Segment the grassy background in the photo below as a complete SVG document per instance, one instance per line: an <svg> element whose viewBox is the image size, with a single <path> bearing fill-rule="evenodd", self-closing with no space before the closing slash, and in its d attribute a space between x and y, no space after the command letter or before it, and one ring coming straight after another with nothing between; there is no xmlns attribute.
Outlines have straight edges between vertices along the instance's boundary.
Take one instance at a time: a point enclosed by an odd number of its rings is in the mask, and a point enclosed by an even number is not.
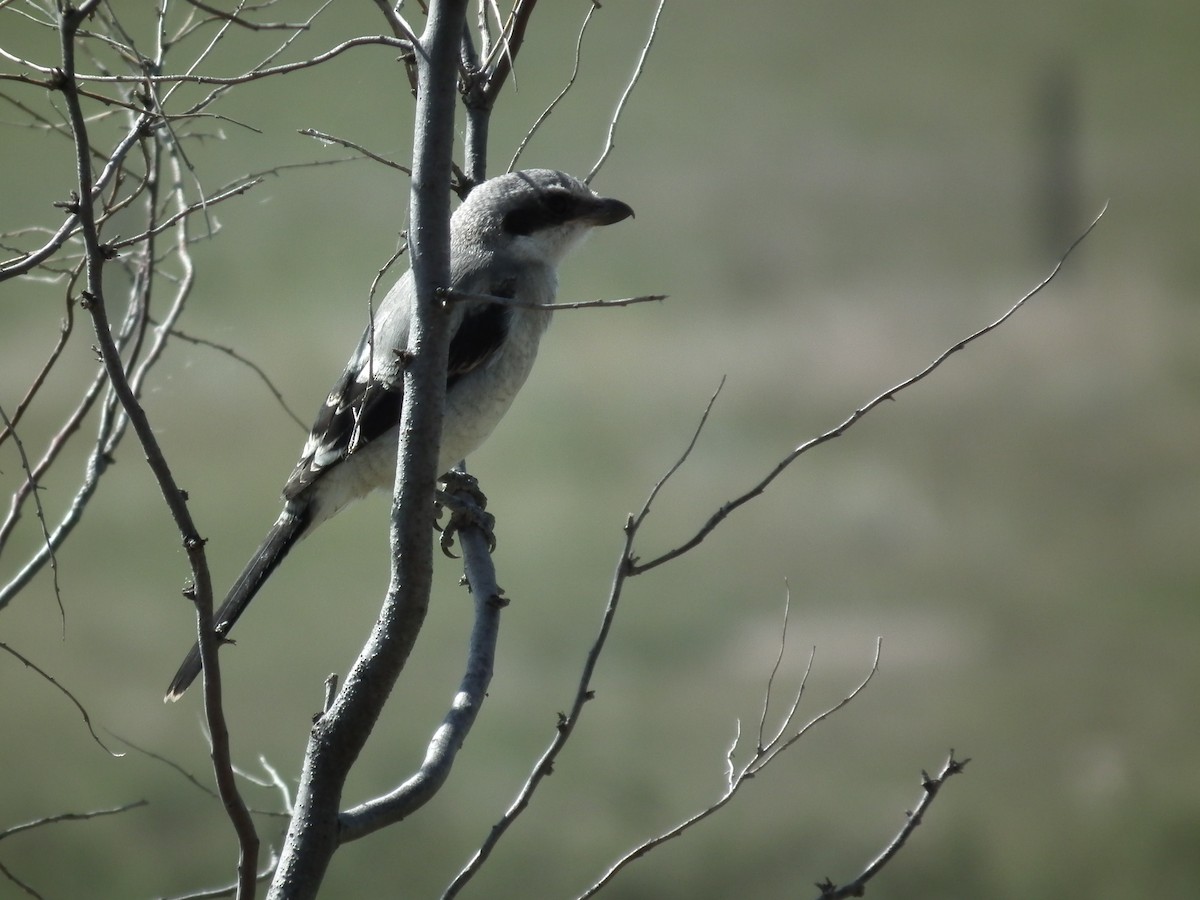
<svg viewBox="0 0 1200 900"><path fill-rule="evenodd" d="M807 738L718 818L631 868L610 897L794 897L822 877L847 880L887 841L950 746L974 758L874 893L895 898L1191 897L1200 872L1200 735L1195 708L1200 669L1198 201L1200 8L1191 3L849 3L673 4L597 188L632 203L639 217L596 235L562 272L564 299L668 292L666 304L559 315L523 397L473 464L499 518L497 566L510 596L492 695L447 787L412 821L342 850L327 877L328 897L434 896L483 838L552 734L598 622L624 519L682 448L720 377L729 379L697 452L659 504L642 554L671 546L788 452L1001 312L1034 283L1107 199L1110 213L1050 288L1006 326L838 441L808 456L693 554L632 584L574 744L473 889L474 896L557 897L579 891L622 851L716 798L735 722L754 723L779 639L785 578L793 593L793 626L782 684L793 686L816 646L807 715L839 697L867 672L877 635L884 640L881 673L859 700ZM372 163L289 171L213 213L221 233L196 249L200 278L183 329L235 347L266 368L305 418L317 406L362 328L365 293L404 225L407 183ZM139 450L129 441L58 564L66 627L46 573L0 617L0 635L72 688L101 727L207 778L197 697L167 708L159 699L193 626L178 593L187 565ZM63 824L0 842L0 861L49 897L148 897L218 882L232 874L232 841L219 806L169 768L138 753L111 760L88 739L76 712L49 686L7 657L0 661L0 825L145 798L148 807L100 822ZM373 617L386 576L385 502L371 500L313 538L278 573L224 655L236 760L251 772L265 759L291 781L326 673L346 671ZM218 585L229 583L271 519L303 435L246 369L207 349L176 342L145 398L205 536ZM411 106L391 51L358 50L312 73L259 82L228 97L223 139L188 148L206 188L248 170L343 155L295 133L313 126L406 160ZM453 563L443 560L427 629L390 708L347 791L350 803L394 784L413 769L456 686L470 615ZM578 88L536 138L521 164L590 169L652 10L646 3L612 3L597 13ZM493 127L493 173L570 71L573 36L587 3L541 7ZM67 192L67 143L5 124L3 227L60 221L48 204ZM61 288L6 282L0 304L0 402L9 410L57 335ZM1044 98L1057 84L1075 98L1074 201L1050 205L1043 181ZM95 366L83 331L21 436L38 449ZM382 26L369 4L338 4L293 57ZM4 11L2 47L49 61L52 43ZM66 464L42 485L47 509L61 512L79 472ZM6 579L40 538L31 519L0 562ZM233 73L262 36L241 35L209 70ZM10 444L0 449L0 483L11 491L21 470ZM249 790L256 807L277 808L273 790ZM44 95L10 86L7 92L35 105ZM263 838L278 846L277 824L263 819ZM140 29L141 5L117 4Z"/></svg>

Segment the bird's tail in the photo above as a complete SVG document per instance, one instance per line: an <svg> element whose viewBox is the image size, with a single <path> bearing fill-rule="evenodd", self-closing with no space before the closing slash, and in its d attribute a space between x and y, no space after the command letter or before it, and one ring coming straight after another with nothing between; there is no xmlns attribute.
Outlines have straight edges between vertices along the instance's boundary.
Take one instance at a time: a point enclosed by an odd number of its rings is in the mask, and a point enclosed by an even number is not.
<svg viewBox="0 0 1200 900"><path fill-rule="evenodd" d="M309 530L310 518L307 512L285 509L230 590L226 598L214 615L214 628L219 639L224 639L268 577L276 568L291 548ZM184 659L173 679L165 696L164 701L177 701L202 670L199 646L194 644Z"/></svg>

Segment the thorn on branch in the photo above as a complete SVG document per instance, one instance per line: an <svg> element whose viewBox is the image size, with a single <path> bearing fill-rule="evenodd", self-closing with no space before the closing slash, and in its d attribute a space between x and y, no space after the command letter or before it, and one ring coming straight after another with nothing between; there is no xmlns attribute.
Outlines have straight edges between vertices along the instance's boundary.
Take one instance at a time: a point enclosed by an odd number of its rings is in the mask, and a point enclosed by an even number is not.
<svg viewBox="0 0 1200 900"><path fill-rule="evenodd" d="M54 201L52 205L56 208L62 209L72 215L78 215L81 209L79 195L77 191L72 190L69 195L69 199L65 201Z"/></svg>
<svg viewBox="0 0 1200 900"><path fill-rule="evenodd" d="M410 91L413 98L416 99L418 95L418 80L417 59L415 50L410 48L400 55L397 60L405 66L406 74L410 87Z"/></svg>
<svg viewBox="0 0 1200 900"><path fill-rule="evenodd" d="M837 889L837 885L830 879L827 877L822 880L814 884L821 893L821 897L831 896Z"/></svg>
<svg viewBox="0 0 1200 900"><path fill-rule="evenodd" d="M323 712L313 717L314 725L321 716L330 711L337 693L338 677L337 673L332 673L326 677L324 683L325 691L324 695Z"/></svg>

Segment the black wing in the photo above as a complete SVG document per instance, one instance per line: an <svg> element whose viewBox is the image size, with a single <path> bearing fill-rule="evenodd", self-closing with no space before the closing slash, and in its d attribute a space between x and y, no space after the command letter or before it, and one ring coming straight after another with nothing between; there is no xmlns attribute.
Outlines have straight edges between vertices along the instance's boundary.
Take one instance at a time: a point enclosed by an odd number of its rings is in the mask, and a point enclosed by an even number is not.
<svg viewBox="0 0 1200 900"><path fill-rule="evenodd" d="M459 327L451 339L448 354L448 390L460 379L474 370L487 365L495 357L507 338L512 316L512 307L502 303L475 303L467 310ZM493 296L510 299L515 296L515 280L509 279L492 286L488 293Z"/></svg>
<svg viewBox="0 0 1200 900"><path fill-rule="evenodd" d="M302 455L286 484L283 493L284 499L294 499L331 467L390 430L399 422L403 398L401 379L389 386L380 380L359 381L360 367L354 364L346 369L317 415ZM476 303L467 309L450 343L448 354L447 390L468 373L489 364L507 339L512 312L510 307L502 303ZM512 298L515 293L515 280L508 279L492 286L488 293L501 298ZM363 359L369 336L365 333L353 358L357 362Z"/></svg>

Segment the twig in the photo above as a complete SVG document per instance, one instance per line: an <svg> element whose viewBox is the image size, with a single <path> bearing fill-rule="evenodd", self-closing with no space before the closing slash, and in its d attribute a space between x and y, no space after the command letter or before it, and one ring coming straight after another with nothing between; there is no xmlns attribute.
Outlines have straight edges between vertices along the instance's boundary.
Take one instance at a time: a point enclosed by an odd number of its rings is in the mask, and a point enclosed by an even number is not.
<svg viewBox="0 0 1200 900"><path fill-rule="evenodd" d="M311 137L321 141L336 144L357 151L367 158L411 176L412 172L410 168L373 152L357 143L310 128L299 129L299 134Z"/></svg>
<svg viewBox="0 0 1200 900"><path fill-rule="evenodd" d="M47 359L35 376L31 384L13 412L11 418L5 416L4 428L0 432L0 446L10 435L15 434L15 429L61 355L73 327L73 305L68 301L65 315L61 325L58 338ZM4 536L0 530L0 548L4 543Z"/></svg>
<svg viewBox="0 0 1200 900"><path fill-rule="evenodd" d="M552 311L591 308L624 307L641 303L659 302L669 298L664 294L657 294L615 299L601 299L547 303L526 302L515 298L500 297L495 295L469 292L448 288L442 288L436 293L444 303L457 302L466 302L499 304L511 307Z"/></svg>
<svg viewBox="0 0 1200 900"><path fill-rule="evenodd" d="M584 35L594 14L601 6L598 0L593 0L585 16L577 36L574 54L573 69L565 85L530 127L520 142L510 162L506 171L511 172L515 170L518 161L529 142L541 126L557 107L574 85L580 70Z"/></svg>
<svg viewBox="0 0 1200 900"><path fill-rule="evenodd" d="M45 898L30 885L17 876L6 866L0 861L0 874L22 891L28 896L36 899L34 900L45 900Z"/></svg>
<svg viewBox="0 0 1200 900"><path fill-rule="evenodd" d="M750 761L728 781L724 793L712 804L664 832L644 842L622 856L590 887L579 896L578 900L585 900L609 885L627 866L663 844L679 837L695 825L713 815L729 803L747 781L761 773L772 760L819 724L854 700L874 677L878 670L881 644L877 641L875 654L869 671L862 681L839 701L810 720L788 737L783 736L791 724L796 711L794 707L785 720L776 739L755 751ZM808 676L806 670L801 682L801 693ZM732 759L734 747L730 747L726 759Z"/></svg>
<svg viewBox="0 0 1200 900"><path fill-rule="evenodd" d="M215 900L219 898L232 897L236 895L239 886L237 882L214 888L195 891L165 899L166 900ZM255 876L255 881L259 883L267 881L276 871L279 859L272 851L268 860Z"/></svg>
<svg viewBox="0 0 1200 900"><path fill-rule="evenodd" d="M37 520L42 533L44 547L48 555L52 576L52 586L61 616L65 619L65 615L58 576L58 563L48 528L45 511L41 503L38 481L25 450L24 444L17 433L14 422L8 416L4 409L0 405L0 419L5 424L4 432L0 434L0 444L5 437L11 436L18 454L22 470L26 475L25 483L13 497L14 507L19 503L18 498L27 494L33 497ZM0 535L0 547L5 542L3 535ZM15 523L15 515L11 519Z"/></svg>
<svg viewBox="0 0 1200 900"><path fill-rule="evenodd" d="M376 5L391 27L396 38L409 43L414 51L424 54L415 31L399 12L399 3L393 4L387 0L375 0Z"/></svg>
<svg viewBox="0 0 1200 900"><path fill-rule="evenodd" d="M10 827L0 829L0 840L10 837L23 832L50 825L68 821L83 821L122 813L148 805L148 801L143 799L135 801L115 807L81 812L71 812L55 814Z"/></svg>
<svg viewBox="0 0 1200 900"><path fill-rule="evenodd" d="M769 485L799 457L816 447L840 437L862 418L885 401L894 400L899 393L921 382L955 353L998 328L1052 281L1076 247L1091 233L1107 210L1107 203L1079 237L1075 239L1045 277L998 318L948 348L920 371L877 396L856 410L839 425L799 445L780 461L756 484L747 491L723 504L697 531L692 537L675 548L659 555L644 563L634 564L633 569L635 574L650 570L682 555L698 545L722 523L732 512L764 492Z"/></svg>
<svg viewBox="0 0 1200 900"><path fill-rule="evenodd" d="M308 23L287 23L283 22L271 23L259 23L246 20L232 13L224 11L197 0L185 0L188 4L201 10L216 18L225 20L251 31L272 30L305 30L309 27Z"/></svg>
<svg viewBox="0 0 1200 900"><path fill-rule="evenodd" d="M241 183L209 197L205 197L178 210L158 223L153 227L128 238L116 240L106 245L109 251L115 251L144 242L151 237L161 234L183 219L201 210L206 210L210 207L225 200L240 196L263 181L263 178L255 178L249 181Z"/></svg>
<svg viewBox="0 0 1200 900"><path fill-rule="evenodd" d="M27 273L57 252L69 239L77 234L79 223L76 215L67 203L68 216L45 244L36 250L0 263L0 281ZM143 132L152 118L142 113L110 154L104 167L95 177L89 199L80 202L94 203L119 172L125 158L132 148L138 144L143 137Z"/></svg>
<svg viewBox="0 0 1200 900"><path fill-rule="evenodd" d="M160 754L138 745L124 736L110 732L115 737L134 751L162 764L176 772L187 782L213 799L219 799L217 792L201 782L195 775L185 769L179 764Z"/></svg>
<svg viewBox="0 0 1200 900"><path fill-rule="evenodd" d="M378 45L406 50L410 47L406 40L380 35L364 35L348 39L321 53L303 60L260 69L255 69L236 76L222 76L187 74L140 75L96 75L80 74L76 77L81 83L100 84L181 84L186 83L223 86L238 85L265 78L288 74L318 66L356 47ZM0 48L0 55L21 66L38 72L52 79L56 73L53 67L43 66L15 57ZM79 89L79 96L140 112L132 103ZM0 72L0 79L46 88L54 87L52 81Z"/></svg>
<svg viewBox="0 0 1200 900"><path fill-rule="evenodd" d="M261 380L286 414L303 430L307 432L308 426L302 418L295 413L287 403L282 394L262 368L252 360L230 347L211 340L190 335L175 328L171 328L170 335L174 338L196 345L210 348L226 355L251 369Z"/></svg>
<svg viewBox="0 0 1200 900"><path fill-rule="evenodd" d="M659 0L646 41L643 47L633 74L620 98L609 124L605 148L587 176L582 180L589 185L615 146L615 132L625 106L642 75L650 50L657 35L659 22L666 0Z"/></svg>
<svg viewBox="0 0 1200 900"><path fill-rule="evenodd" d="M514 63L523 43L527 27L538 0L516 0L508 22L512 24L507 29L507 37L502 35L496 46L503 46L503 52L499 54L482 87L483 96L482 101L490 110L512 71ZM496 58L496 51L494 47L491 54ZM489 68L485 64L485 71Z"/></svg>
<svg viewBox="0 0 1200 900"><path fill-rule="evenodd" d="M70 700L79 712L87 729L95 742L113 758L121 758L125 754L112 751L97 735L92 725L90 716L86 709L78 699L52 675L44 670L22 654L4 642L0 640L0 648L19 660L23 665L34 671Z"/></svg>
<svg viewBox="0 0 1200 900"><path fill-rule="evenodd" d="M839 887L827 879L817 884L820 894L818 900L839 900L850 897L860 897L864 895L867 882L873 878L895 857L921 822L942 787L949 778L962 772L971 759L956 760L952 749L938 776L932 777L922 771L922 796L915 809L906 813L905 823L890 843L864 870L854 881Z"/></svg>
<svg viewBox="0 0 1200 900"><path fill-rule="evenodd" d="M765 739L765 728L775 681L786 653L787 638L790 622L791 596L790 585L785 591L785 600L782 626L780 630L780 640L778 652L765 686L763 701L758 723L756 748L760 750L767 743ZM809 659L810 670L815 651L815 647ZM807 681L807 671L801 681L802 687Z"/></svg>
<svg viewBox="0 0 1200 900"><path fill-rule="evenodd" d="M112 455L122 436L127 422L110 391L102 408L96 439L86 462L84 478L50 538L10 580L0 588L0 609L4 608L50 560L51 555L67 538L81 519L83 512L112 461ZM40 479L65 448L100 395L107 380L102 367L87 389L79 404L56 433L32 472L35 480ZM13 496L9 514L0 528L0 545L15 526L31 483L27 479ZM119 348L124 350L136 326L137 314L132 305L116 338ZM72 306L74 300L68 302L68 317Z"/></svg>

